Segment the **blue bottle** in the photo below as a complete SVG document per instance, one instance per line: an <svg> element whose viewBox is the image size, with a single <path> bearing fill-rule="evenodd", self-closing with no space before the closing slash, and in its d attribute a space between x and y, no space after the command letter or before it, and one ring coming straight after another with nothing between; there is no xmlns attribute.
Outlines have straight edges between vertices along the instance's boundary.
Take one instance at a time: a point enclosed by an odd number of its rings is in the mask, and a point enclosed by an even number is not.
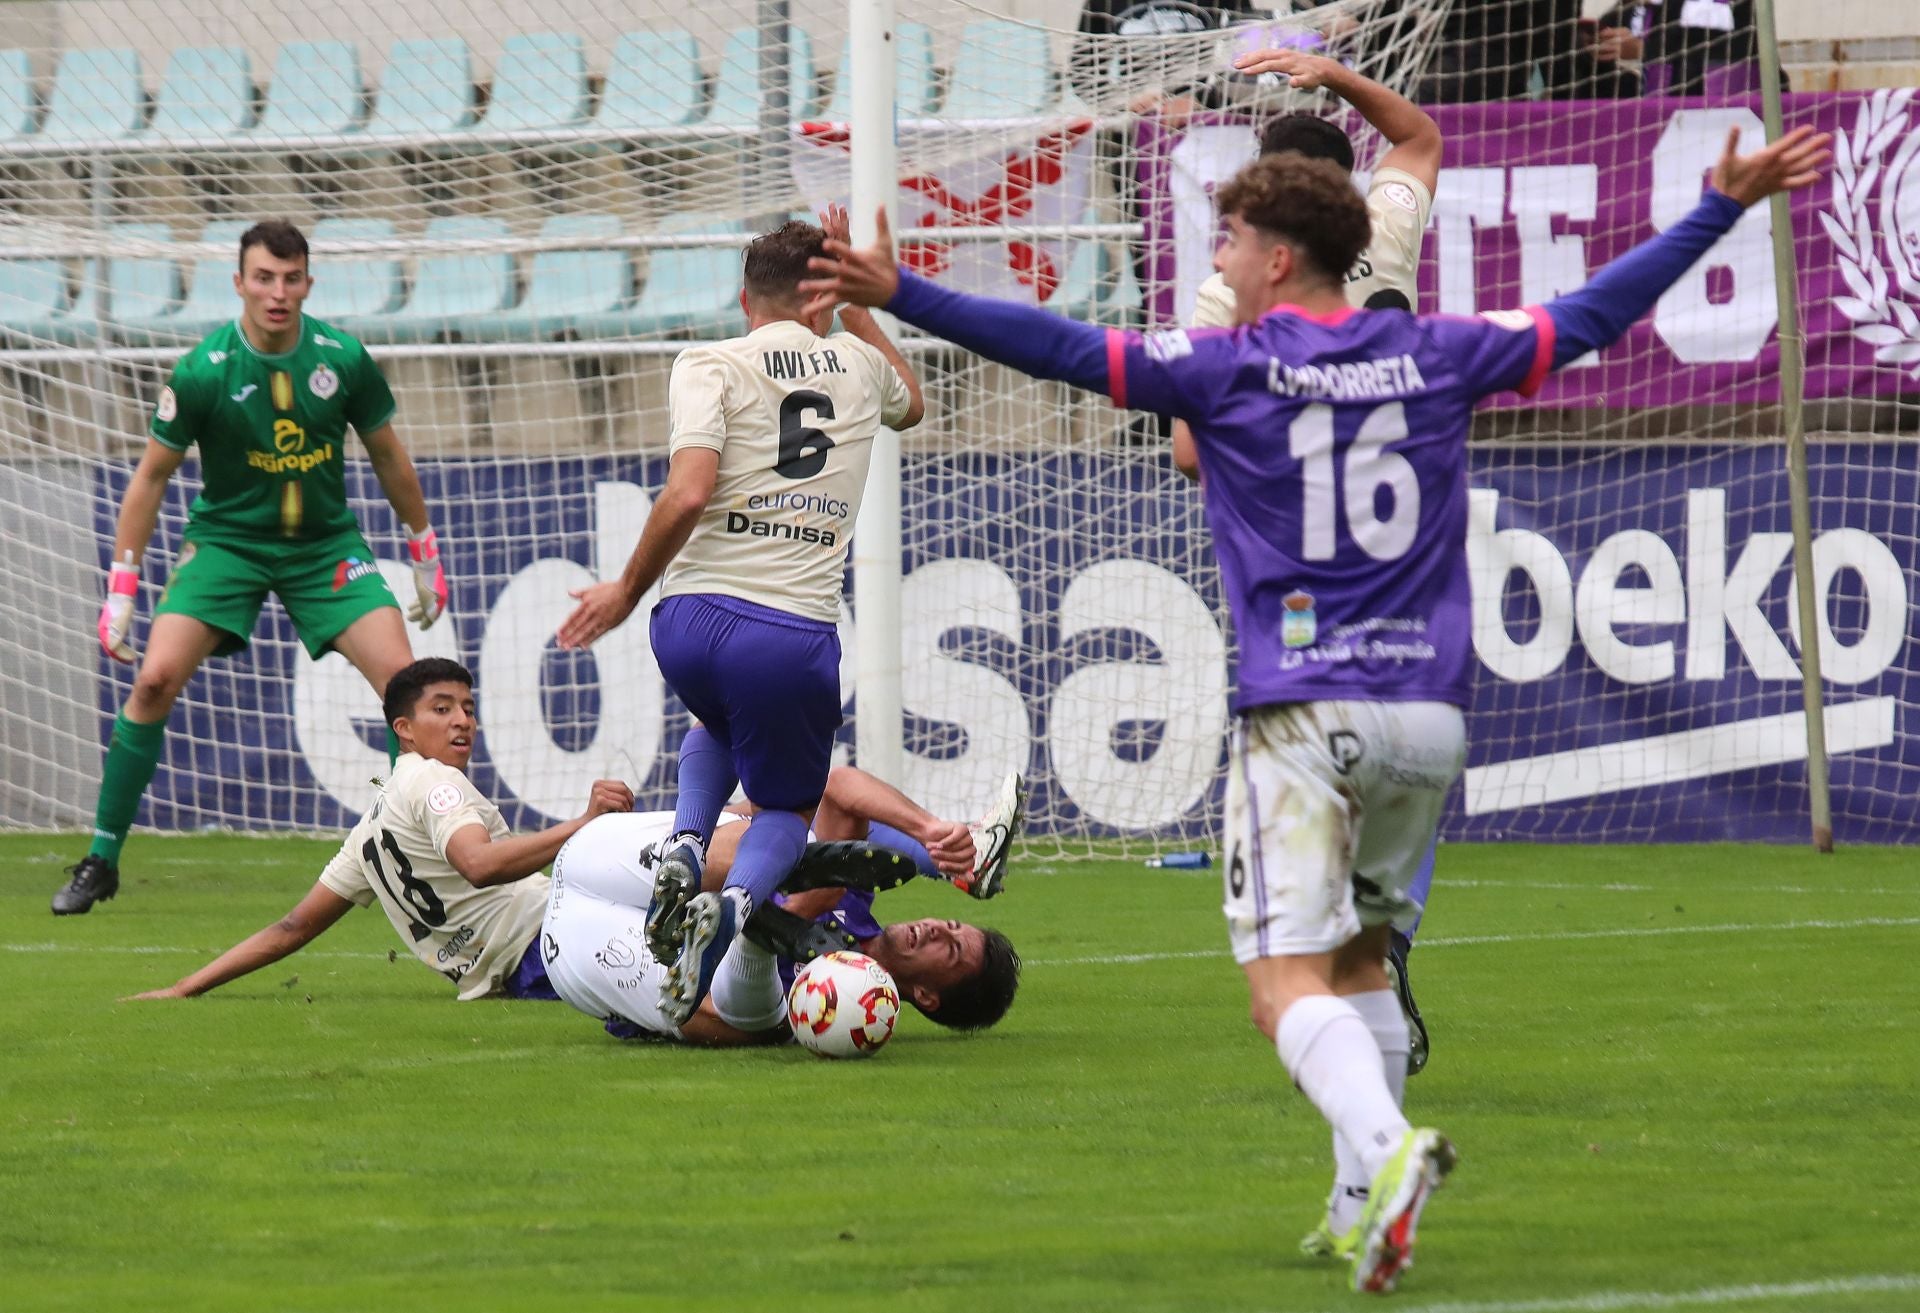
<svg viewBox="0 0 1920 1313"><path fill-rule="evenodd" d="M1146 859L1145 865L1149 868L1162 869L1203 869L1211 866L1211 857L1207 851L1179 851L1154 856Z"/></svg>

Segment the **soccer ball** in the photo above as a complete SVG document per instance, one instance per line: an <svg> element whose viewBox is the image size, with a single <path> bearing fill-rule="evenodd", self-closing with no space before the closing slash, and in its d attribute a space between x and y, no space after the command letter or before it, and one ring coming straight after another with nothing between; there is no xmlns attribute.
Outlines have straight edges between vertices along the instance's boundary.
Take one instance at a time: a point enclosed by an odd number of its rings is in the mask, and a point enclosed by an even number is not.
<svg viewBox="0 0 1920 1313"><path fill-rule="evenodd" d="M788 1018L794 1034L802 1045L823 1058L871 1057L890 1038L902 1005L898 989L891 975L868 955L841 950L818 957L800 969L788 994Z"/></svg>

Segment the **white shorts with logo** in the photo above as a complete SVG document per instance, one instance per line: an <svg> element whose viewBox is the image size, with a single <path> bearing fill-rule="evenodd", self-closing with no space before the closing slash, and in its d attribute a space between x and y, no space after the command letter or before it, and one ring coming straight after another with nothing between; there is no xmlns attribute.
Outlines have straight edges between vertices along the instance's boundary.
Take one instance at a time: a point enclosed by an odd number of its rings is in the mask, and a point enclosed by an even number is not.
<svg viewBox="0 0 1920 1313"><path fill-rule="evenodd" d="M1459 707L1439 702L1328 701L1263 707L1241 716L1233 733L1227 802L1224 910L1235 960L1331 952L1367 928L1390 923L1406 930L1422 909L1406 894L1437 828L1443 802L1465 763L1464 719Z"/></svg>
<svg viewBox="0 0 1920 1313"><path fill-rule="evenodd" d="M643 928L652 897L653 871L641 863L642 849L672 832L672 813L614 813L597 817L567 841L553 863L551 892L542 930L542 955L554 991L574 1008L600 1019L623 1018L651 1032L678 1038L680 1033L661 1010L666 969L653 958Z"/></svg>

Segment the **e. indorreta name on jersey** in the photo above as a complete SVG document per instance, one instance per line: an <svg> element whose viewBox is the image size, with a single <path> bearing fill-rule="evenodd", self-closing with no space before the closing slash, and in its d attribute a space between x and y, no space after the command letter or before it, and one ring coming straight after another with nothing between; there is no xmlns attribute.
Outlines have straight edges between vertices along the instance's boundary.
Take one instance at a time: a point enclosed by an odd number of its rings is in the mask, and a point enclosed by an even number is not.
<svg viewBox="0 0 1920 1313"><path fill-rule="evenodd" d="M1346 279L1346 301L1356 308L1418 310L1417 276L1424 232L1432 205L1432 194L1421 180L1396 168L1381 168L1372 176L1366 198L1372 232L1370 243ZM1199 288L1190 328L1225 328L1235 324L1235 297L1219 274L1213 274Z"/></svg>
<svg viewBox="0 0 1920 1313"><path fill-rule="evenodd" d="M319 878L331 891L362 907L378 901L399 934L421 960L457 984L461 1001L498 993L539 931L546 909L550 881L541 874L504 885L476 889L446 860L448 839L466 825L483 824L495 842L511 836L498 808L453 767L408 752L399 758L383 790Z"/></svg>
<svg viewBox="0 0 1920 1313"><path fill-rule="evenodd" d="M670 454L695 446L720 453L716 485L705 512L662 580L660 595L718 593L830 624L838 620L847 548L868 471L872 439L880 426L898 424L911 406L907 385L878 349L845 333L822 338L797 322L785 320L761 326L743 337L687 349L675 361L669 386Z"/></svg>

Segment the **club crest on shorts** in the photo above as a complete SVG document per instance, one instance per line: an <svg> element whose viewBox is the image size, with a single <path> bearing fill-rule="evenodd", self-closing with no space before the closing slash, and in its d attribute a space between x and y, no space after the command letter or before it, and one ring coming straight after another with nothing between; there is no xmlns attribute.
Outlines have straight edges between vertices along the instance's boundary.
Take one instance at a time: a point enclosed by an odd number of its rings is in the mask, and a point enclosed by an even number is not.
<svg viewBox="0 0 1920 1313"><path fill-rule="evenodd" d="M1317 621L1313 595L1296 589L1281 600L1284 608L1281 630L1282 645L1290 649L1310 647L1315 643L1317 636Z"/></svg>
<svg viewBox="0 0 1920 1313"><path fill-rule="evenodd" d="M336 394L340 386L339 376L326 365L322 364L313 370L308 379L308 386L313 395L322 400L327 400Z"/></svg>

